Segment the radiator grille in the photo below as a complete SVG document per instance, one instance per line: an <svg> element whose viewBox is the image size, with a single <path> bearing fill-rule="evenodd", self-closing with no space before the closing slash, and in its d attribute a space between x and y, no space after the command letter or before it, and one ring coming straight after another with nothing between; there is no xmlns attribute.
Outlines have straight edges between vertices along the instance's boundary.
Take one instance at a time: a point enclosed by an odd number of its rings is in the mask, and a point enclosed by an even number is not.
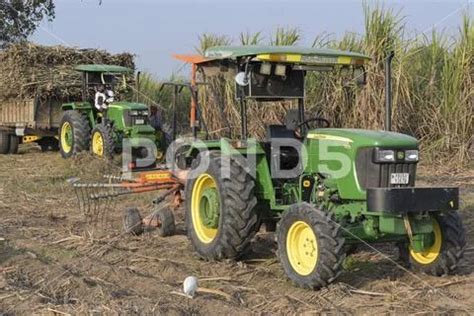
<svg viewBox="0 0 474 316"><path fill-rule="evenodd" d="M129 111L128 110L124 112L124 117L125 125L131 127L129 126L140 125L145 125L149 124L149 120L148 116L141 115L135 116L131 116ZM137 124L136 121L138 120L140 120L144 122L145 123Z"/></svg>
<svg viewBox="0 0 474 316"><path fill-rule="evenodd" d="M374 148L366 148L359 150L356 160L356 172L358 181L363 189L381 187L411 187L415 185L416 167L416 163L407 163L403 162L391 163L377 163L373 162L373 152ZM396 184L397 185L390 184L390 175L393 173L409 173L409 183L404 185Z"/></svg>

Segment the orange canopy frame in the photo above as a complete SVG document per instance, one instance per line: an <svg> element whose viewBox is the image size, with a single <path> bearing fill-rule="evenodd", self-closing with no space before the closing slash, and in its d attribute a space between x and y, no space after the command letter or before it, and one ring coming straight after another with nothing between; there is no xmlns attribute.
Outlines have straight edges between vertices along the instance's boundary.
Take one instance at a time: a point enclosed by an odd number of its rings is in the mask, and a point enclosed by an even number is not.
<svg viewBox="0 0 474 316"><path fill-rule="evenodd" d="M205 58L204 56L200 55L190 55L176 54L171 55L176 59L183 61L187 63L198 64L206 62L212 60L212 59Z"/></svg>
<svg viewBox="0 0 474 316"><path fill-rule="evenodd" d="M191 85L192 92L193 96L191 98L190 121L190 125L193 131L193 136L196 136L196 131L198 123L197 120L197 106L196 97L197 97L195 93L196 89L196 79L197 65L206 62L211 59L207 59L201 55L191 55L173 54L173 58L192 64Z"/></svg>

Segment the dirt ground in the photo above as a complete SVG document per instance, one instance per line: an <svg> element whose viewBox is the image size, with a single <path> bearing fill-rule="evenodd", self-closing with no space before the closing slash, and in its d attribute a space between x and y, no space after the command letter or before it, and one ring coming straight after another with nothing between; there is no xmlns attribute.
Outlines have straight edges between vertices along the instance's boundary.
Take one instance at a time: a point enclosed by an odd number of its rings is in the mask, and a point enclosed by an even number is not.
<svg viewBox="0 0 474 316"><path fill-rule="evenodd" d="M344 272L337 282L319 291L309 291L294 287L286 278L275 255L276 246L273 233L259 232L252 245L252 251L242 261L206 262L197 258L185 236L182 211L177 213L178 233L173 237L161 238L153 231L140 236L123 235L120 221L123 210L128 206L139 205L143 211L150 207L151 194L121 198L113 209L107 224L93 226L86 224L79 208L73 189L67 180L72 177L91 178L115 171L102 162L85 155L73 160L63 160L58 153L41 153L38 149L22 147L18 156L0 156L0 314L43 314L47 315L84 314L118 314L287 314L314 313L347 314L474 314L474 170L435 176L421 170L420 183L434 185L448 184L461 186L462 207L461 211L468 236L467 252L456 275L436 278L403 270L397 261L398 253L392 245L374 245L380 252L364 248L346 260ZM201 287L222 291L221 294L199 293L193 300L179 295L184 278L191 275L198 276Z"/></svg>

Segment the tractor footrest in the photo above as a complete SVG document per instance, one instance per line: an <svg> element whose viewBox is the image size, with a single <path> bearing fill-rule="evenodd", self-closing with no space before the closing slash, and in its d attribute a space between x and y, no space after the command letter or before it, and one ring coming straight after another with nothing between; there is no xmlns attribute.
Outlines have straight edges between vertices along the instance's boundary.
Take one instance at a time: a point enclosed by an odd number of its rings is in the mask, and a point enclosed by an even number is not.
<svg viewBox="0 0 474 316"><path fill-rule="evenodd" d="M416 188L414 187L405 187L403 188L367 188L367 210L370 212L380 212L398 215L404 215L410 213L434 212L458 210L459 206L459 188L451 187Z"/></svg>

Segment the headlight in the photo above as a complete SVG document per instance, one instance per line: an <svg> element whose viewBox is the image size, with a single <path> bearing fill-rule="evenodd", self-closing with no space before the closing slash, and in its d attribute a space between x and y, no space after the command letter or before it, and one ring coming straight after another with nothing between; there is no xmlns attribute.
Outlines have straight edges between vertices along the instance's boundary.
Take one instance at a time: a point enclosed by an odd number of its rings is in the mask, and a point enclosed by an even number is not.
<svg viewBox="0 0 474 316"><path fill-rule="evenodd" d="M277 64L275 67L275 75L280 76L285 76L286 74L286 66L284 65Z"/></svg>
<svg viewBox="0 0 474 316"><path fill-rule="evenodd" d="M260 74L266 75L270 75L271 74L271 70L272 66L270 63L262 63L260 67Z"/></svg>
<svg viewBox="0 0 474 316"><path fill-rule="evenodd" d="M395 160L395 154L394 150L378 150L377 152L376 150L375 161L378 162L394 162Z"/></svg>
<svg viewBox="0 0 474 316"><path fill-rule="evenodd" d="M419 151L417 150L406 150L405 153L405 160L408 161L415 162L419 160Z"/></svg>
<svg viewBox="0 0 474 316"><path fill-rule="evenodd" d="M144 110L146 111L142 111L141 114L141 115L146 116L150 115L149 114L148 111Z"/></svg>
<svg viewBox="0 0 474 316"><path fill-rule="evenodd" d="M135 116L139 115L138 112L139 111L133 110L131 112L130 110L130 115Z"/></svg>

